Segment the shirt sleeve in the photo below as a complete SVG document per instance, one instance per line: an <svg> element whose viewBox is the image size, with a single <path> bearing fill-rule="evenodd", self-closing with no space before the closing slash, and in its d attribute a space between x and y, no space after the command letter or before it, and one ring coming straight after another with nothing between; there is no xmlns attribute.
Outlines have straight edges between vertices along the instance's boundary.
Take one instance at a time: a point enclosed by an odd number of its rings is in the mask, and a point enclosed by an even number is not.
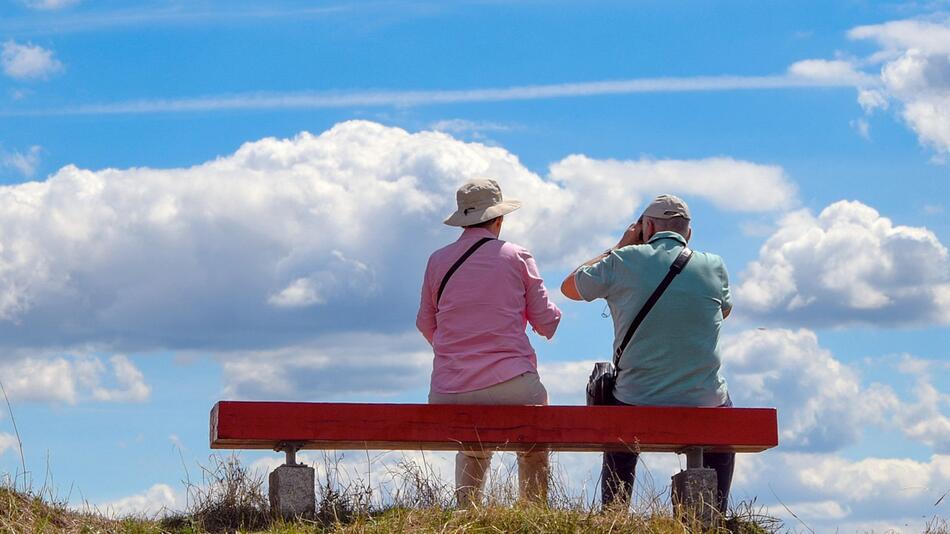
<svg viewBox="0 0 950 534"><path fill-rule="evenodd" d="M722 284L722 298L721 296L722 303L721 307L724 312L732 309L732 302L727 271L724 262L720 261L720 273Z"/></svg>
<svg viewBox="0 0 950 534"><path fill-rule="evenodd" d="M560 309L549 299L548 294L534 259L528 251L520 250L518 256L523 267L522 273L525 289L526 311L526 318L536 333L548 339L552 338L559 324L562 315Z"/></svg>
<svg viewBox="0 0 950 534"><path fill-rule="evenodd" d="M615 278L615 270L618 259L616 253L612 252L599 261L580 268L574 273L575 285L579 295L586 301L592 301L598 298L605 298L610 294Z"/></svg>
<svg viewBox="0 0 950 534"><path fill-rule="evenodd" d="M431 345L436 328L436 314L437 310L434 302L430 284L429 284L431 264L431 257L426 268L421 291L421 297L419 309L417 314L416 325L418 329Z"/></svg>

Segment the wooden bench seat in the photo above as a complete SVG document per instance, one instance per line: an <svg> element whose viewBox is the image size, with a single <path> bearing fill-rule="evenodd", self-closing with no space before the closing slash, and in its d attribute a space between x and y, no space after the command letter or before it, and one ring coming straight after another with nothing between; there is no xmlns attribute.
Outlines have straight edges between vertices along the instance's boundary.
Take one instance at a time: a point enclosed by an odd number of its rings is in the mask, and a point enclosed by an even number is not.
<svg viewBox="0 0 950 534"><path fill-rule="evenodd" d="M385 404L220 401L211 411L210 442L212 449L299 449L444 450L489 450L512 451L542 448L561 451L599 451L636 450L644 452L680 452L697 446L708 452L759 452L778 445L777 414L773 408L612 407Z"/></svg>

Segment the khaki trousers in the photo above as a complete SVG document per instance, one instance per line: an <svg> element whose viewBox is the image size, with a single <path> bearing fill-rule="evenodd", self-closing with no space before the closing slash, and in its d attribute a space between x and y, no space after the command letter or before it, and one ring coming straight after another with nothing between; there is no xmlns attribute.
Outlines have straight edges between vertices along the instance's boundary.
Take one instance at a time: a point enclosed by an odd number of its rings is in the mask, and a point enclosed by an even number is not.
<svg viewBox="0 0 950 534"><path fill-rule="evenodd" d="M486 388L469 392L457 393L445 393L429 392L428 403L435 404L547 405L548 401L547 391L541 383L538 374L534 372L527 372L505 382ZM457 454L455 474L456 482L456 498L460 507L464 507L480 503L485 476L490 466L492 451L464 451ZM533 452L518 452L519 497L524 500L546 503L549 472L548 450Z"/></svg>

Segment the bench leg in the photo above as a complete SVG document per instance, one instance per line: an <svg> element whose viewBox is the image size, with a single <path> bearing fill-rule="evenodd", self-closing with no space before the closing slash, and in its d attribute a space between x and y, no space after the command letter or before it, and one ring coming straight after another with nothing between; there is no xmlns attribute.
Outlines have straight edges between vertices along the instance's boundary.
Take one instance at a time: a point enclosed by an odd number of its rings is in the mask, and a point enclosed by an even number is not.
<svg viewBox="0 0 950 534"><path fill-rule="evenodd" d="M671 495L675 513L688 522L696 521L700 524L703 530L713 529L718 525L720 517L717 502L717 474L715 469L703 468L702 449L692 449L687 451L687 469L678 473L672 477Z"/></svg>
<svg viewBox="0 0 950 534"><path fill-rule="evenodd" d="M306 465L296 463L295 456L298 447L290 445L282 449L287 455L287 463L275 469L269 476L269 499L272 512L276 515L285 519L290 520L301 517L311 518L315 516L316 499L315 492L315 469Z"/></svg>

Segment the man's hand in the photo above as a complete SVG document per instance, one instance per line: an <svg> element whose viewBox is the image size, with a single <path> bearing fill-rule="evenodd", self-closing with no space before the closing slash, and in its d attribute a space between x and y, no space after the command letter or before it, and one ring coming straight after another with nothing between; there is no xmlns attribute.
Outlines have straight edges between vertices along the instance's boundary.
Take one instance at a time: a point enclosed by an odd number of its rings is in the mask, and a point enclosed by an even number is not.
<svg viewBox="0 0 950 534"><path fill-rule="evenodd" d="M614 250L630 245L636 245L643 244L643 227L642 218L635 223L629 226L616 246L584 263L581 267L591 265L601 260L608 255ZM576 288L575 276L576 268L563 281L561 287L561 292L568 298L574 300L584 300Z"/></svg>
<svg viewBox="0 0 950 534"><path fill-rule="evenodd" d="M626 246L643 244L643 227L642 218L635 223L629 226L618 243L614 248L618 249Z"/></svg>

